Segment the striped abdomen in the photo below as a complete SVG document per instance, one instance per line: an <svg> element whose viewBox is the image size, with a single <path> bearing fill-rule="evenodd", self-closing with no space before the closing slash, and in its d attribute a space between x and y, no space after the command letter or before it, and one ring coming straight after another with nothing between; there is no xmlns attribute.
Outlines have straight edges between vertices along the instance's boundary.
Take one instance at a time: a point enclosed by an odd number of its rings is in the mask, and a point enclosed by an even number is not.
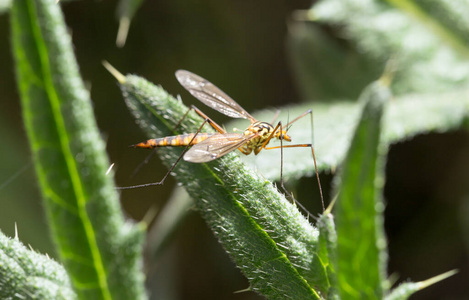
<svg viewBox="0 0 469 300"><path fill-rule="evenodd" d="M192 146L193 145L198 143L208 138L214 134L210 133L199 133L194 139L195 133L191 133L189 134L185 134L173 136L170 136L162 138L152 139L131 146L137 148L145 148L152 149L158 147L164 147L171 146L175 147L182 146L188 146L190 141Z"/></svg>

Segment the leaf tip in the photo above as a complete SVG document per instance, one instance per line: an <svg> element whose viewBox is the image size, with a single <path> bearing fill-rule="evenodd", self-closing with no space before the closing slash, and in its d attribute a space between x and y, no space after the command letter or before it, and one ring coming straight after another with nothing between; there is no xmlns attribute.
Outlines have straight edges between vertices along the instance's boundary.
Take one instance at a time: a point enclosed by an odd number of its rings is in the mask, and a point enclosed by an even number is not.
<svg viewBox="0 0 469 300"><path fill-rule="evenodd" d="M329 204L325 211L324 210L324 215L330 214L333 208L338 197L340 191L339 191Z"/></svg>
<svg viewBox="0 0 469 300"><path fill-rule="evenodd" d="M140 225L147 229L150 225L156 218L159 212L159 209L157 205L152 205L145 215L140 223Z"/></svg>
<svg viewBox="0 0 469 300"><path fill-rule="evenodd" d="M393 80L395 74L397 70L398 62L398 60L394 54L387 62L385 66L384 71L380 79L379 80L384 86L389 87L391 84Z"/></svg>
<svg viewBox="0 0 469 300"><path fill-rule="evenodd" d="M429 286L448 278L454 275L459 272L457 269L455 269L433 277L423 281L417 282L419 290L421 290Z"/></svg>
<svg viewBox="0 0 469 300"><path fill-rule="evenodd" d="M299 22L303 21L313 21L315 20L315 16L314 15L313 10L309 9L297 9L299 10L294 10L291 15L291 18L295 21Z"/></svg>
<svg viewBox="0 0 469 300"><path fill-rule="evenodd" d="M121 48L125 46L126 40L128 35L130 24L130 18L126 17L122 17L119 21L119 26L117 35L116 40L116 46L119 48Z"/></svg>
<svg viewBox="0 0 469 300"><path fill-rule="evenodd" d="M15 221L15 240L18 240L19 242L19 238L17 224Z"/></svg>
<svg viewBox="0 0 469 300"><path fill-rule="evenodd" d="M232 292L234 293L232 294L235 294L247 292L251 292L252 290L250 286L248 288Z"/></svg>
<svg viewBox="0 0 469 300"><path fill-rule="evenodd" d="M109 174L113 168L115 164L116 163L112 163L109 167L105 174L106 176L109 175Z"/></svg>
<svg viewBox="0 0 469 300"><path fill-rule="evenodd" d="M122 84L126 82L126 77L116 69L109 63L107 61L103 60L102 63L105 68L116 78L118 82Z"/></svg>

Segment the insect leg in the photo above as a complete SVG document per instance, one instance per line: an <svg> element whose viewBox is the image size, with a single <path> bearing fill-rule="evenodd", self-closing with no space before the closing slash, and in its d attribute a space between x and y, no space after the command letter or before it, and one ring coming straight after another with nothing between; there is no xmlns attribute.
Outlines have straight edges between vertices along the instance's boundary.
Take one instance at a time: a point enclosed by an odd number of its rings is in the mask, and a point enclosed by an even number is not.
<svg viewBox="0 0 469 300"><path fill-rule="evenodd" d="M173 128L174 133L178 127L179 127L182 122L187 116L189 112L193 109L192 106L186 111L186 112L176 125Z"/></svg>
<svg viewBox="0 0 469 300"><path fill-rule="evenodd" d="M178 163L182 158L189 148L196 137L200 132L205 124L210 122L206 118L203 123L201 125L181 154L175 162L164 176L161 181L157 182L150 183L138 185L123 187L116 187L116 189L120 190L137 188L144 187L160 185L162 185L166 179L176 166Z"/></svg>
<svg viewBox="0 0 469 300"><path fill-rule="evenodd" d="M182 122L186 117L191 110L193 110L199 115L210 125L216 130L220 133L226 133L226 131L219 125L214 121L211 119L206 115L199 109L196 106L192 105L191 106L188 110L183 116L179 122L177 123L173 129L174 131L179 127Z"/></svg>
<svg viewBox="0 0 469 300"><path fill-rule="evenodd" d="M156 148L151 151L151 152L145 159L145 160L140 163L135 169L130 177L131 178L133 178L141 169L144 165L148 164L148 163L152 157L156 154L157 148Z"/></svg>
<svg viewBox="0 0 469 300"><path fill-rule="evenodd" d="M296 205L297 205L305 212L310 216L314 218L310 212L299 202L294 198L292 194L288 191L284 185L283 176L283 139L280 139L281 146L273 147L266 147L267 144L272 138L279 128L281 133L283 130L282 124L280 121L266 140L257 151L257 153L259 152L263 149L268 149L266 150L280 148L281 150L281 168L280 172L281 186L287 196L291 198Z"/></svg>
<svg viewBox="0 0 469 300"><path fill-rule="evenodd" d="M264 149L268 150L281 148L281 154L284 147L285 148L292 148L303 147L307 147L311 148L312 152L315 169L316 176L319 188L319 189L323 211L325 210L325 207L323 198L323 194L319 176L314 149L313 145L311 144L298 144L294 145L284 145L272 147L264 147ZM281 167L281 178L282 188L283 186L283 178L282 174L283 170L282 165ZM282 164L283 164L283 160L282 160ZM283 153L282 157L283 159Z"/></svg>
<svg viewBox="0 0 469 300"><path fill-rule="evenodd" d="M191 108L195 110L194 111L207 121L212 127L220 133L226 133L226 130L219 125L214 121L206 115L199 109L196 106L192 105L191 104Z"/></svg>

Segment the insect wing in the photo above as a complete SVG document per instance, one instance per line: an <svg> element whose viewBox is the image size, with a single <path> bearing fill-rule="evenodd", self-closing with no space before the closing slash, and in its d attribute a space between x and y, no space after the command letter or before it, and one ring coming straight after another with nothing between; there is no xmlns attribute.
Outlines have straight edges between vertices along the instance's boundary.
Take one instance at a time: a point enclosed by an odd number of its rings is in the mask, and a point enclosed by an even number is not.
<svg viewBox="0 0 469 300"><path fill-rule="evenodd" d="M232 118L241 118L248 119L253 122L256 120L246 111L230 97L209 81L197 75L185 70L178 70L175 74L180 84L196 98L208 106Z"/></svg>
<svg viewBox="0 0 469 300"><path fill-rule="evenodd" d="M227 133L225 134L218 134L214 135L207 139L193 146L184 156L184 160L191 162L197 163L208 162L214 160L235 150L251 139L256 135L246 136L242 134L234 133Z"/></svg>

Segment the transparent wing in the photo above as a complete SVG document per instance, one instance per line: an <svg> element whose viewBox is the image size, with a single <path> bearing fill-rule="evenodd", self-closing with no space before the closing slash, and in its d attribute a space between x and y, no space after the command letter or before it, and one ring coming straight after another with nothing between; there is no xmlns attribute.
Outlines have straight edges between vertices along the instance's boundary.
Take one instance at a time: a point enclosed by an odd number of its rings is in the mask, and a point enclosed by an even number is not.
<svg viewBox="0 0 469 300"><path fill-rule="evenodd" d="M191 162L197 163L208 162L214 160L235 150L254 137L258 135L255 134L247 136L242 134L236 133L228 133L224 134L216 134L205 140L193 146L188 150L184 156L184 160Z"/></svg>
<svg viewBox="0 0 469 300"><path fill-rule="evenodd" d="M205 79L197 75L185 70L178 70L175 74L177 79L183 87L187 90L196 98L208 106L232 118L241 118L248 119L253 122L256 120L246 111L230 97L213 84Z"/></svg>

